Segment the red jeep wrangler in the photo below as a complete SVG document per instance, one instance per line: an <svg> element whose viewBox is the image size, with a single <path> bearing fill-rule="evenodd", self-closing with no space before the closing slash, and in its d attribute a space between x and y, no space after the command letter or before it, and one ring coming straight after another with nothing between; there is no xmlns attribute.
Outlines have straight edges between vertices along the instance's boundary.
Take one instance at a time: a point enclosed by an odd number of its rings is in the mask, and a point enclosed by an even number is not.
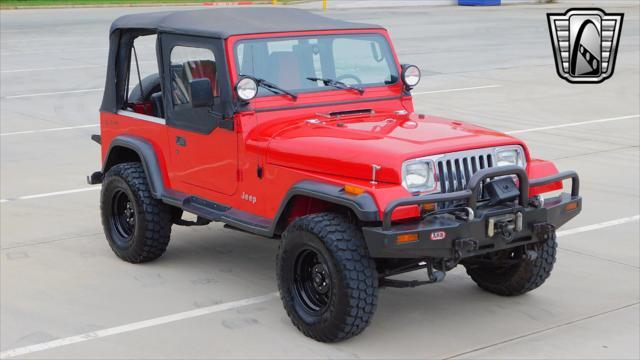
<svg viewBox="0 0 640 360"><path fill-rule="evenodd" d="M101 211L105 235L115 254L127 262L142 263L161 257L169 242L172 225L205 225L214 220L243 231L281 240L277 260L278 287L284 307L295 326L309 337L325 342L342 341L363 331L374 315L379 287L409 287L442 281L446 273L461 263L480 288L504 296L519 295L539 287L551 273L556 254L555 230L581 211L578 177L574 171L558 172L552 163L531 158L523 141L479 126L414 113L411 91L421 78L417 66L400 65L387 31L380 26L338 21L301 10L273 8L229 8L128 15L115 20L111 28L107 77L101 112L101 135L92 136L102 146L102 170L89 175L89 184L102 184ZM154 35L157 73L142 79L134 40ZM389 277L421 269L426 270L425 279L409 281ZM571 180L571 193L560 191L566 178ZM183 211L198 216L189 221L182 218ZM131 80L139 82L130 93Z"/></svg>

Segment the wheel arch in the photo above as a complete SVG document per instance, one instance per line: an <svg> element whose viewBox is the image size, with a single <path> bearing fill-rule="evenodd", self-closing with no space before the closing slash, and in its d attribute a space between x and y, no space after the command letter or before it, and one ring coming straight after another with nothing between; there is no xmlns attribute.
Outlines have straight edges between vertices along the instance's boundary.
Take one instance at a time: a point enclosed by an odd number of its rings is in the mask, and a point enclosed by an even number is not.
<svg viewBox="0 0 640 360"><path fill-rule="evenodd" d="M328 211L341 212L353 217L361 222L375 222L380 220L378 208L373 198L369 194L365 193L357 196L345 193L342 187L335 185L315 181L305 180L294 185L286 194L274 220L273 234L281 234L289 224L298 217L316 213Z"/></svg>
<svg viewBox="0 0 640 360"><path fill-rule="evenodd" d="M155 199L160 199L165 191L163 172L156 152L152 144L148 141L140 137L127 135L122 135L114 138L111 142L105 158L103 169L105 175L109 169L118 164L126 162L140 162L142 165L149 184L152 195Z"/></svg>

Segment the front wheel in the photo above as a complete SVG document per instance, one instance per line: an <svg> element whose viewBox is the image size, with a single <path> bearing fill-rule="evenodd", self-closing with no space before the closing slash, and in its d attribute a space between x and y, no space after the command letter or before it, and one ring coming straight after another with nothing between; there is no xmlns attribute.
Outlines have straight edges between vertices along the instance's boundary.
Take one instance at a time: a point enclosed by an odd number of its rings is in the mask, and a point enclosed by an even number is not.
<svg viewBox="0 0 640 360"><path fill-rule="evenodd" d="M468 274L479 287L487 291L503 296L513 296L520 295L535 289L543 284L550 275L556 260L556 251L557 245L555 232L551 232L546 242L517 247L512 249L502 250L477 259L472 259L464 265Z"/></svg>
<svg viewBox="0 0 640 360"><path fill-rule="evenodd" d="M345 340L362 332L368 325L376 309L378 285L378 279L374 261L369 256L361 231L344 217L333 213L320 213L300 217L289 226L283 235L277 259L277 269L278 287L285 310L295 326L306 336L322 342L333 342Z"/></svg>

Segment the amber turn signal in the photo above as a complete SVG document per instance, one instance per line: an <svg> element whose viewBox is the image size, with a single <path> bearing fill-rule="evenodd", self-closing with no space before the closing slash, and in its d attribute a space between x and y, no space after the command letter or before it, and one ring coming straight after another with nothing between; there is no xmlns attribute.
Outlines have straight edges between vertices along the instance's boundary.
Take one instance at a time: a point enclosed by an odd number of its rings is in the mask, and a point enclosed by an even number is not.
<svg viewBox="0 0 640 360"><path fill-rule="evenodd" d="M364 193L365 191L364 189L356 186L350 185L345 185L344 187L344 191L347 193L355 195L360 195Z"/></svg>
<svg viewBox="0 0 640 360"><path fill-rule="evenodd" d="M577 209L578 207L578 202L571 202L565 206L565 211L572 211Z"/></svg>
<svg viewBox="0 0 640 360"><path fill-rule="evenodd" d="M400 244L414 242L418 241L418 234L416 233L411 233L409 234L401 234L397 236L396 243Z"/></svg>
<svg viewBox="0 0 640 360"><path fill-rule="evenodd" d="M430 212L436 210L436 203L424 203L426 204L422 204L422 209L428 212Z"/></svg>

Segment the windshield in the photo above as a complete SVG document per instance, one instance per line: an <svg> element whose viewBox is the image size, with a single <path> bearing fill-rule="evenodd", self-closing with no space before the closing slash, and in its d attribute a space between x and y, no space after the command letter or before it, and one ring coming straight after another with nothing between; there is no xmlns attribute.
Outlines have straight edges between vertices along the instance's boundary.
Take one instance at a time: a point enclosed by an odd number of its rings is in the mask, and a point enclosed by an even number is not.
<svg viewBox="0 0 640 360"><path fill-rule="evenodd" d="M321 81L321 79L331 80L363 88L393 84L398 81L398 73L396 64L389 45L385 37L378 34L346 34L338 35L306 36L241 40L235 46L236 64L239 74L265 80L294 93L316 91L337 88L329 81ZM257 96L273 94L267 90L260 88Z"/></svg>

